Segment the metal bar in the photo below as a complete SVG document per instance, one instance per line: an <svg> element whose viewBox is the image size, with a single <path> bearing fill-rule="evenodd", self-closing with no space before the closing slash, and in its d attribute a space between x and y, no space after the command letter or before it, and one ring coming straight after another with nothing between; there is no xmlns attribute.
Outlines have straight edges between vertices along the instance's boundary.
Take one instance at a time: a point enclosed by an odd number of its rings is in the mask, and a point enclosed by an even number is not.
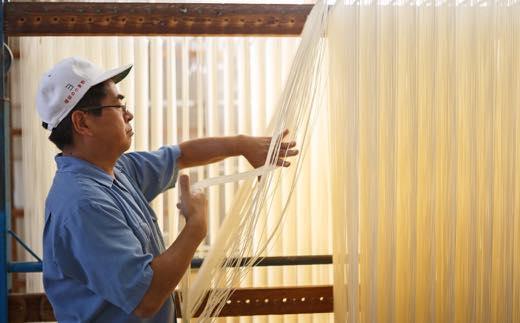
<svg viewBox="0 0 520 323"><path fill-rule="evenodd" d="M256 260L253 264L254 267L263 266L284 266L307 265L332 264L332 255L317 255L315 256L300 256L278 257L270 257L260 258ZM192 259L192 268L199 268L202 264L204 259L200 258ZM239 266L244 266L251 261L251 258L247 257L241 260ZM236 260L235 262L231 261L230 266L236 265Z"/></svg>
<svg viewBox="0 0 520 323"><path fill-rule="evenodd" d="M9 262L7 266L7 272L14 273L21 273L38 272L42 272L42 262Z"/></svg>
<svg viewBox="0 0 520 323"><path fill-rule="evenodd" d="M22 239L14 232L12 230L8 230L8 233L12 235L16 241L18 241L26 251L27 251L35 258L40 262L42 262L42 259L33 252L28 245L24 243Z"/></svg>
<svg viewBox="0 0 520 323"><path fill-rule="evenodd" d="M10 36L55 36L78 35L88 36L113 35L223 35L231 36L248 35L279 35L294 36L299 34L313 5L271 4L213 4L167 3L109 3L55 2L5 2L5 33Z"/></svg>
<svg viewBox="0 0 520 323"><path fill-rule="evenodd" d="M332 255L318 255L316 256L303 256L281 257L267 257L259 259L252 266L286 266L305 265L309 265L332 264ZM9 262L6 267L8 272L42 272L42 262ZM191 263L191 267L195 269L200 268L204 259L200 258L194 258ZM239 266L243 266L252 258L243 258Z"/></svg>

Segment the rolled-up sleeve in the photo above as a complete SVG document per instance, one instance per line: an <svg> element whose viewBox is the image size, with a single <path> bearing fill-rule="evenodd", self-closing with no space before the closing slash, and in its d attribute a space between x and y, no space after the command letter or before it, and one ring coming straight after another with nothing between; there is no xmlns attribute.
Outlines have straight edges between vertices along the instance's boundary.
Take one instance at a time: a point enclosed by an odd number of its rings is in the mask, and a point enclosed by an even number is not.
<svg viewBox="0 0 520 323"><path fill-rule="evenodd" d="M153 274L150 264L153 258L151 254L144 253L140 242L126 222L123 214L114 206L98 200L82 201L78 206L77 210L64 221L60 234L61 238L60 245L57 249L56 259L64 274L80 281L84 284L94 293L100 296L129 314L135 309L150 286Z"/></svg>
<svg viewBox="0 0 520 323"><path fill-rule="evenodd" d="M178 175L178 170L177 161L181 153L179 146L165 146L156 151L150 152L134 152L125 154L119 159L118 163L137 184L144 195L148 202L152 201L157 195L174 186Z"/></svg>

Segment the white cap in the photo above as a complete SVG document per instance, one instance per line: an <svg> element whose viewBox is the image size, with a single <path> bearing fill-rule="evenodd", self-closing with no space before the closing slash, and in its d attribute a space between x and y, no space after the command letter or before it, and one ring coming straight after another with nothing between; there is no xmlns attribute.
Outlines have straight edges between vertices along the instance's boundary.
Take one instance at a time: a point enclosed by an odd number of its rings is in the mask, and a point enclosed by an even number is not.
<svg viewBox="0 0 520 323"><path fill-rule="evenodd" d="M121 67L109 70L105 72L89 61L76 57L71 57L63 60L58 63L50 70L42 76L38 88L36 99L36 107L42 121L47 124L46 129L51 130L57 126L68 114L75 106L91 87L110 79L116 83L122 80L129 72L132 67L131 64Z"/></svg>

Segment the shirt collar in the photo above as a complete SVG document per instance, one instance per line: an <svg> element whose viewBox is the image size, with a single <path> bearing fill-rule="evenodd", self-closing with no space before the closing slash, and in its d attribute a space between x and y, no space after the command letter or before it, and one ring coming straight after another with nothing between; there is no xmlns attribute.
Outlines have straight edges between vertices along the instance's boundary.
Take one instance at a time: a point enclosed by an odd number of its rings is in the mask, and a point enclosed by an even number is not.
<svg viewBox="0 0 520 323"><path fill-rule="evenodd" d="M55 155L55 160L57 164L57 172L68 172L77 173L81 175L92 179L99 183L108 187L111 187L113 183L113 177L98 167L91 163L82 159L71 156L64 156L61 154Z"/></svg>

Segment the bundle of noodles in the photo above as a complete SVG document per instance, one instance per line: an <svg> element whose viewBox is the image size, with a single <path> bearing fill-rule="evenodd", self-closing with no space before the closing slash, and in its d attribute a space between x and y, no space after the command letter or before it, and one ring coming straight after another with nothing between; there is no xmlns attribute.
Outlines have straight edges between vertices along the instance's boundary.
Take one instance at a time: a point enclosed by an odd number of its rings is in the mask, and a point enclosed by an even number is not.
<svg viewBox="0 0 520 323"><path fill-rule="evenodd" d="M194 281L180 293L180 298L183 320L187 322L192 319L197 311L202 311L198 316L199 321L210 321L219 314L231 294L279 232L306 153L314 122L320 109L325 107L325 102L328 77L326 59L326 40L324 36L326 29L327 5L323 2L318 2L309 15L303 30L300 44L293 61L292 66L275 114L267 130L275 138L279 138L284 129L289 129L290 133L288 140L297 142L301 153L296 158L290 168L282 168L275 166L279 156L281 140L272 140L265 166L255 171L254 175L261 175L260 180L253 176L243 181L211 247ZM270 214L274 196L281 195L281 177L290 183L289 194L285 194L285 199L282 203L282 211L277 214ZM259 238L252 239L254 232L260 232ZM237 174L236 179L243 179L242 174ZM270 225L266 225L268 216Z"/></svg>

